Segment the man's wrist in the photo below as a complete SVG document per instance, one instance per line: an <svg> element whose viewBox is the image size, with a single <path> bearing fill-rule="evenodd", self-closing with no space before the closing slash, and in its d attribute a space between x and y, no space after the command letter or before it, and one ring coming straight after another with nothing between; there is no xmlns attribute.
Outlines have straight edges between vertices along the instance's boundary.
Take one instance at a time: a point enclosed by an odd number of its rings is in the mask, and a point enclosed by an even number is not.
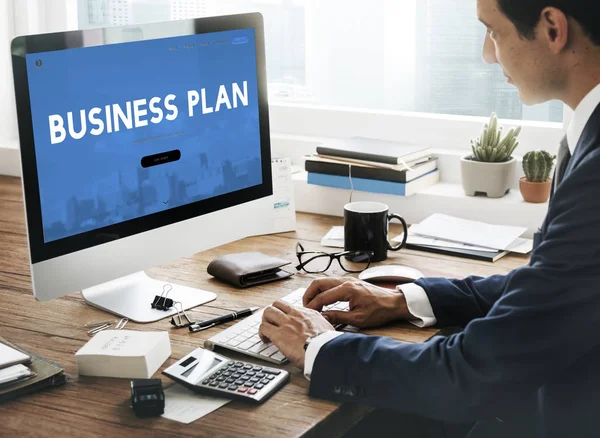
<svg viewBox="0 0 600 438"><path fill-rule="evenodd" d="M409 311L406 298L403 292L399 288L394 295L394 306L396 318L398 320L404 320L411 319L412 316Z"/></svg>

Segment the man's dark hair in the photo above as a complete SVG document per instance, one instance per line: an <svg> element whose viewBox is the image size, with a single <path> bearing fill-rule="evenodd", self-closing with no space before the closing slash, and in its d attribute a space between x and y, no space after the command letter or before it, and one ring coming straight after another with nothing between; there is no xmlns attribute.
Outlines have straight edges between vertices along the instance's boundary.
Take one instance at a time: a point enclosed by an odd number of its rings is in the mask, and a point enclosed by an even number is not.
<svg viewBox="0 0 600 438"><path fill-rule="evenodd" d="M514 23L521 35L529 39L535 39L535 28L539 23L543 9L547 7L554 7L560 9L567 17L571 17L577 21L582 27L584 31L596 45L600 45L600 0L498 0L500 10Z"/></svg>

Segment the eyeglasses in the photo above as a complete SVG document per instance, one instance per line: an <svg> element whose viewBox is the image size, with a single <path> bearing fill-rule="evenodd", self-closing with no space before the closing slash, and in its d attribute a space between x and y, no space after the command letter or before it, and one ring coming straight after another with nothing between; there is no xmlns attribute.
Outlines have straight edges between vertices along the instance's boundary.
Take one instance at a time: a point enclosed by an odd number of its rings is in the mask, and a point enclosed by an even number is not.
<svg viewBox="0 0 600 438"><path fill-rule="evenodd" d="M297 242L296 249L296 254L300 264L295 268L298 270L303 270L308 273L322 273L328 270L332 264L333 260L337 260L342 269L346 272L351 273L359 273L364 271L370 266L371 260L374 255L374 251L345 251L337 253L313 252L307 252L301 244Z"/></svg>

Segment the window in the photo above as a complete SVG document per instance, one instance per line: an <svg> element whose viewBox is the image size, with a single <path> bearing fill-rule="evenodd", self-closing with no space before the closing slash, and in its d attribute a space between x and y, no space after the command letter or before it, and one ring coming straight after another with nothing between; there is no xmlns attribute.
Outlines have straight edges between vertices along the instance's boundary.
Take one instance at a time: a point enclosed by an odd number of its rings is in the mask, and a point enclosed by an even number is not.
<svg viewBox="0 0 600 438"><path fill-rule="evenodd" d="M10 2L2 2L0 5L0 122L0 147L4 146L10 141L14 141L17 137L16 112L14 108L14 97L10 50L10 43L11 39L14 35L14 27L10 17L12 17L12 10Z"/></svg>
<svg viewBox="0 0 600 438"><path fill-rule="evenodd" d="M147 22L256 11L262 12L265 19L270 101L369 109L487 117L494 110L500 118L548 122L563 122L563 106L559 101L533 107L524 106L515 87L507 83L499 66L483 64L481 53L486 28L476 19L476 0L320 0L78 0L79 8L87 10L79 24L82 28Z"/></svg>

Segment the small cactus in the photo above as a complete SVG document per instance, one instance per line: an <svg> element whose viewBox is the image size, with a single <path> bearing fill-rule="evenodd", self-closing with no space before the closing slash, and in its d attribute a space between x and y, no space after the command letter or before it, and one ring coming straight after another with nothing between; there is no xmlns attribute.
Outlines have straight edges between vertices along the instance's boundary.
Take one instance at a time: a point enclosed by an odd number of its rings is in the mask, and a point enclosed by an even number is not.
<svg viewBox="0 0 600 438"><path fill-rule="evenodd" d="M473 153L472 160L482 162L506 162L511 160L513 152L519 144L517 138L521 132L522 127L512 128L503 140L502 135L503 127L498 128L498 120L496 114L493 113L488 124L484 126L482 135L475 141L471 139L471 146Z"/></svg>
<svg viewBox="0 0 600 438"><path fill-rule="evenodd" d="M545 151L533 151L527 153L523 158L523 168L527 181L534 183L541 183L546 182L549 178L557 156L552 155Z"/></svg>

